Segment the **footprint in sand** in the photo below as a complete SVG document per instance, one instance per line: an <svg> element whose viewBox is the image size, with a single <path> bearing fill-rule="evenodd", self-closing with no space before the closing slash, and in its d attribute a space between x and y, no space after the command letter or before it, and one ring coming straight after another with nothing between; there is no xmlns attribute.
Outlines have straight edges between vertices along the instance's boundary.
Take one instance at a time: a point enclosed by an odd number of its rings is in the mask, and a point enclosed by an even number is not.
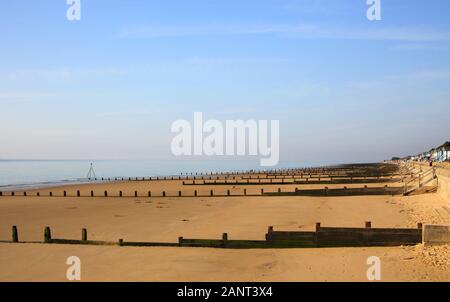
<svg viewBox="0 0 450 302"><path fill-rule="evenodd" d="M274 268L276 264L276 262L268 262L266 263L265 263L259 266L261 267L259 268L266 269L270 270Z"/></svg>

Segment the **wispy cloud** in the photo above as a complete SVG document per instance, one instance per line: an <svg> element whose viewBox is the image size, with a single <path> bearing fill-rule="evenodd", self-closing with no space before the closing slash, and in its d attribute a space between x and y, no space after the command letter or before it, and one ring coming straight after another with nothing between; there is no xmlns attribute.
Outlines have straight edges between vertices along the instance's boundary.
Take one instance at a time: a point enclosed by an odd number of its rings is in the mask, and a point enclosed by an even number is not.
<svg viewBox="0 0 450 302"><path fill-rule="evenodd" d="M398 44L391 47L390 50L393 51L403 51L407 52L420 51L450 51L450 45L446 44L438 43L440 44L420 43L401 43L403 44Z"/></svg>
<svg viewBox="0 0 450 302"><path fill-rule="evenodd" d="M69 79L78 78L93 77L114 76L125 75L128 71L123 69L113 68L50 68L48 69L27 69L15 70L11 72L2 75L12 80L21 79Z"/></svg>
<svg viewBox="0 0 450 302"><path fill-rule="evenodd" d="M39 91L0 91L0 102L20 103L21 102L29 102L45 100L53 101L54 100L60 100L70 98L87 98L102 97L111 96L111 94L90 92L80 93L63 92Z"/></svg>
<svg viewBox="0 0 450 302"><path fill-rule="evenodd" d="M407 74L397 75L389 75L384 78L389 81L395 80L400 81L408 80L421 81L437 80L441 80L450 79L450 70L420 70L422 71L418 71Z"/></svg>
<svg viewBox="0 0 450 302"><path fill-rule="evenodd" d="M0 101L29 101L38 98L60 97L62 94L58 93L46 92L33 92L11 91L5 91L1 92L0 90Z"/></svg>
<svg viewBox="0 0 450 302"><path fill-rule="evenodd" d="M283 26L255 26L247 25L249 26L235 25L222 25L204 24L206 25L190 26L178 26L174 27L170 26L136 26L120 30L118 34L119 37L137 37L146 38L169 37L194 36L228 35L242 35L265 34L271 34L288 30L286 29L283 30Z"/></svg>
<svg viewBox="0 0 450 302"><path fill-rule="evenodd" d="M340 15L352 13L356 11L362 11L367 8L366 3L362 1L356 6L354 1L344 0L307 0L297 1L293 0L281 6L284 10L297 13L311 14L332 15Z"/></svg>
<svg viewBox="0 0 450 302"><path fill-rule="evenodd" d="M175 27L165 26L136 26L120 30L118 34L119 38L150 38L173 37L204 36L248 35L274 35L296 37L315 39L337 39L360 40L380 40L403 41L450 41L450 31L447 29L437 29L433 28L429 29L418 27L397 27L393 28L381 27L342 27L331 25L300 24L296 25L212 25L207 24L199 26L179 26Z"/></svg>
<svg viewBox="0 0 450 302"><path fill-rule="evenodd" d="M426 87L430 84L432 84L438 81L446 81L450 80L450 70L417 70L409 73L389 74L376 79L361 81L351 81L346 84L347 89L355 93L364 93L368 94L381 93L385 92L389 89L396 94L400 94L400 89L406 89L407 93L418 94L418 92L409 89L412 87L416 88L420 86ZM432 90L434 94L437 91Z"/></svg>

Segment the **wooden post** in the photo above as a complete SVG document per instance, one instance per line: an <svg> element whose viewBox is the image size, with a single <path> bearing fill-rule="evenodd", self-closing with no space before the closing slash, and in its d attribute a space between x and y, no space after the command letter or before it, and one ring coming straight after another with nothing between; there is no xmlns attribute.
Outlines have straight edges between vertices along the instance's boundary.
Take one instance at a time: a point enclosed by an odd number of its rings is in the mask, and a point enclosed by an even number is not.
<svg viewBox="0 0 450 302"><path fill-rule="evenodd" d="M213 190L210 191L210 196L213 196L214 194Z"/></svg>
<svg viewBox="0 0 450 302"><path fill-rule="evenodd" d="M134 193L135 197L138 197L138 192L136 190Z"/></svg>
<svg viewBox="0 0 450 302"><path fill-rule="evenodd" d="M23 195L26 196L27 196L27 194L24 190Z"/></svg>
<svg viewBox="0 0 450 302"><path fill-rule="evenodd" d="M371 228L372 226L370 221L366 222L365 223L365 228Z"/></svg>
<svg viewBox="0 0 450 302"><path fill-rule="evenodd" d="M119 239L118 241L118 245L121 246L123 246L123 239Z"/></svg>
<svg viewBox="0 0 450 302"><path fill-rule="evenodd" d="M244 196L248 195L247 194L247 189L244 189Z"/></svg>
<svg viewBox="0 0 450 302"><path fill-rule="evenodd" d="M77 190L77 197L80 197L80 190Z"/></svg>
<svg viewBox="0 0 450 302"><path fill-rule="evenodd" d="M0 193L0 197L3 196L3 192L1 190Z"/></svg>
<svg viewBox="0 0 450 302"><path fill-rule="evenodd" d="M104 196L107 197L108 195L108 193L105 189Z"/></svg>
<svg viewBox="0 0 450 302"><path fill-rule="evenodd" d="M16 243L20 241L19 240L17 226L13 226L12 229L12 242Z"/></svg>
<svg viewBox="0 0 450 302"><path fill-rule="evenodd" d="M49 196L52 197L53 196L52 192L49 192Z"/></svg>
<svg viewBox="0 0 450 302"><path fill-rule="evenodd" d="M181 247L183 243L183 237L179 237L178 240L178 246Z"/></svg>
<svg viewBox="0 0 450 302"><path fill-rule="evenodd" d="M64 189L63 194L64 195L62 196L67 197L67 193Z"/></svg>
<svg viewBox="0 0 450 302"><path fill-rule="evenodd" d="M37 194L38 198L40 195L40 193L38 191Z"/></svg>
<svg viewBox="0 0 450 302"><path fill-rule="evenodd" d="M164 190L162 193L163 198L164 197L166 197L166 192Z"/></svg>
<svg viewBox="0 0 450 302"><path fill-rule="evenodd" d="M198 193L197 194L197 190L194 191L194 196L197 197Z"/></svg>
<svg viewBox="0 0 450 302"><path fill-rule="evenodd" d="M82 230L82 238L81 240L83 241L87 241L87 230L88 229L84 228Z"/></svg>
<svg viewBox="0 0 450 302"><path fill-rule="evenodd" d="M268 233L269 233L273 232L274 228L273 226L269 226L268 229Z"/></svg>
<svg viewBox="0 0 450 302"><path fill-rule="evenodd" d="M44 234L44 242L46 243L50 243L52 238L51 234L51 230L49 226L45 227Z"/></svg>
<svg viewBox="0 0 450 302"><path fill-rule="evenodd" d="M321 227L321 223L319 222L317 223L316 224L316 232L319 231L320 227Z"/></svg>
<svg viewBox="0 0 450 302"><path fill-rule="evenodd" d="M261 191L261 195L264 195L264 189L262 187Z"/></svg>
<svg viewBox="0 0 450 302"><path fill-rule="evenodd" d="M123 197L123 192L121 191L119 191L119 197Z"/></svg>
<svg viewBox="0 0 450 302"><path fill-rule="evenodd" d="M228 234L227 233L223 233L222 235L223 247L226 247L227 245L228 238Z"/></svg>
<svg viewBox="0 0 450 302"><path fill-rule="evenodd" d="M152 195L151 191L148 191L148 197L151 197Z"/></svg>
<svg viewBox="0 0 450 302"><path fill-rule="evenodd" d="M227 190L227 196L230 196L230 190Z"/></svg>
<svg viewBox="0 0 450 302"><path fill-rule="evenodd" d="M418 229L422 230L423 228L423 224L422 223L418 223Z"/></svg>
<svg viewBox="0 0 450 302"><path fill-rule="evenodd" d="M91 190L91 194L90 192L91 197L94 197L94 191Z"/></svg>
<svg viewBox="0 0 450 302"><path fill-rule="evenodd" d="M178 193L179 198L180 197L182 196L182 192L180 190Z"/></svg>

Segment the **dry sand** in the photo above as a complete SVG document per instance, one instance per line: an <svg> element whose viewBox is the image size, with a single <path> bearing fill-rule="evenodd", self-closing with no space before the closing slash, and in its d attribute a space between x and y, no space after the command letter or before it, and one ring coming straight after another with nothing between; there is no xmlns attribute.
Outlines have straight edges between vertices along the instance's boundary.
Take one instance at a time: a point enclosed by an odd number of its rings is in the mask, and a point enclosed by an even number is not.
<svg viewBox="0 0 450 302"><path fill-rule="evenodd" d="M42 240L45 225L52 227L53 238L80 239L82 228L88 228L90 239L118 241L119 237L131 241L152 241L175 242L179 236L197 238L220 238L222 233L227 232L230 239L263 239L268 225L273 225L276 230L313 230L316 222L321 222L325 226L351 226L362 227L365 221L372 221L373 227L415 227L417 222L442 224L448 219L440 209L448 203L435 194L406 197L375 196L345 197L253 197L141 198L13 197L0 197L0 240L11 240L11 225L18 225L20 240ZM367 260L368 256L379 256L382 262L382 281L450 281L449 246L433 247L352 248L314 249L240 250L228 250L197 248L141 248L106 246L82 246L0 243L0 281L31 280L44 281L48 280L65 281L66 259L70 256L79 256L82 262L82 280L87 281L338 281L366 281ZM92 190L124 191L131 195L134 191L163 190L176 192L182 187L180 182L129 182L65 187L51 190L56 193L65 190L72 192L79 189L86 194ZM262 187L250 186L257 191Z"/></svg>

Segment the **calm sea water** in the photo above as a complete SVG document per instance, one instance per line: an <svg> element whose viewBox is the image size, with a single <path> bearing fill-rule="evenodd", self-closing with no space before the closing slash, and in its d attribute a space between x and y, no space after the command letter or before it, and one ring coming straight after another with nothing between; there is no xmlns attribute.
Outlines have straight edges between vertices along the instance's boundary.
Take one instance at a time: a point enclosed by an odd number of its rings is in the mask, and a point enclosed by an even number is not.
<svg viewBox="0 0 450 302"><path fill-rule="evenodd" d="M242 170L261 169L258 160L251 161L247 160L174 160L152 161L108 161L93 161L93 165L97 178L165 176L180 175L180 173L201 172L242 171ZM88 181L86 179L90 166L91 161L32 160L0 160L0 189L5 191L9 189L32 187L40 187L62 183L71 183ZM320 163L305 163L285 162L278 165L277 168L292 168L314 166L320 166Z"/></svg>

